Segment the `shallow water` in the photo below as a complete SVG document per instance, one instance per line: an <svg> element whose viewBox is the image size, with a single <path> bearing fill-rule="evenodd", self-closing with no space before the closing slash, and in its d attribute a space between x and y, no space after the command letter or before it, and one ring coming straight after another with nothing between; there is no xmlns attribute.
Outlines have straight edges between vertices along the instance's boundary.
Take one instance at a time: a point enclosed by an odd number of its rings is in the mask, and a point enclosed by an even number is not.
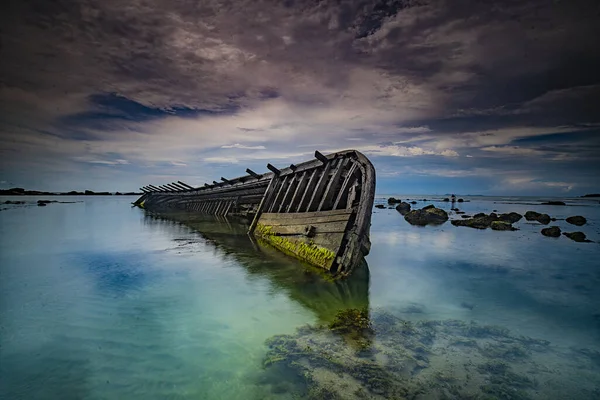
<svg viewBox="0 0 600 400"><path fill-rule="evenodd" d="M302 325L328 323L340 309L365 307L386 311L412 321L454 319L505 326L514 334L549 340L555 347L600 350L600 244L600 206L596 200L570 200L568 207L529 205L540 199L474 197L458 206L469 213L536 210L558 218L583 214L589 221L584 227L569 226L565 221L552 222L567 231L583 230L594 243L576 243L564 237L554 239L541 236L539 223L518 222L516 232L480 231L446 224L435 227L412 227L393 209L374 210L371 232L372 250L367 259L370 277L363 271L347 282L330 284L295 261L251 241L245 234L245 227L232 221L196 220L184 224L145 215L143 211L129 206L133 197L57 198L62 201L82 201L71 204L0 206L0 398L56 399L171 398L233 399L292 398L298 394L272 387L270 372L262 368L267 348L264 341L274 335L292 333ZM34 203L36 198L17 198ZM435 203L449 209L451 204Z"/></svg>

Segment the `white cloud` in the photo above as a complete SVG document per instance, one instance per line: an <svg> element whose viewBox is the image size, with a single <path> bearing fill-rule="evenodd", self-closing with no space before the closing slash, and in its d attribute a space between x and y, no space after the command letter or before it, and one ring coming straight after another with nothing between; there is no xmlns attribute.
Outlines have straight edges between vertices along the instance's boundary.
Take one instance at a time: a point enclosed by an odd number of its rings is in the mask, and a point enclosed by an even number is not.
<svg viewBox="0 0 600 400"><path fill-rule="evenodd" d="M229 145L225 145L221 146L221 148L230 149L230 148L241 149L263 150L265 149L265 146L260 145L258 146L251 146L243 145L239 143L234 143L236 144Z"/></svg>

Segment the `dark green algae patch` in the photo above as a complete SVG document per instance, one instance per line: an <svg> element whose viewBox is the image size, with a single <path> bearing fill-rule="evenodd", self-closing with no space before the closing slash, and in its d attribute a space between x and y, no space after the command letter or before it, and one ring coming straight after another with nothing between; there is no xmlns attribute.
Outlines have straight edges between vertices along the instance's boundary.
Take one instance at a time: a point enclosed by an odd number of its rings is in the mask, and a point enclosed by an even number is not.
<svg viewBox="0 0 600 400"><path fill-rule="evenodd" d="M513 400L534 399L600 399L600 352L588 349L558 349L546 341L512 334L504 327L483 325L459 320L427 320L412 322L382 311L369 312L365 309L349 309L340 312L330 324L300 327L294 335L276 335L266 341L268 350L263 363L264 371L272 377L272 391L283 388L295 398L320 399L507 399Z"/></svg>

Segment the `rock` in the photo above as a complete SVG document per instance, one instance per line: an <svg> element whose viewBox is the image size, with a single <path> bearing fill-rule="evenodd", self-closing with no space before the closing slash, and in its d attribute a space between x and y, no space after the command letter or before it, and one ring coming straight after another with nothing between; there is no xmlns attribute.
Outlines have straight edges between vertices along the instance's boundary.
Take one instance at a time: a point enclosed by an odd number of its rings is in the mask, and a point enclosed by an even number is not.
<svg viewBox="0 0 600 400"><path fill-rule="evenodd" d="M471 218L471 216L469 215L464 214L466 215L461 215L461 218Z"/></svg>
<svg viewBox="0 0 600 400"><path fill-rule="evenodd" d="M492 221L490 225L490 226L492 230L503 231L513 231L517 230L517 229L513 227L511 223L503 221Z"/></svg>
<svg viewBox="0 0 600 400"><path fill-rule="evenodd" d="M565 202L561 201L550 201L542 203L542 205L554 205L565 206L566 204Z"/></svg>
<svg viewBox="0 0 600 400"><path fill-rule="evenodd" d="M424 226L430 224L442 224L448 220L448 214L444 210L437 208L433 206L429 206L420 210L413 210L409 212L404 215L405 220L411 224L414 225Z"/></svg>
<svg viewBox="0 0 600 400"><path fill-rule="evenodd" d="M541 214L537 219L537 221L545 225L549 224L551 221L551 219L549 215L547 214Z"/></svg>
<svg viewBox="0 0 600 400"><path fill-rule="evenodd" d="M11 205L25 204L25 202L23 201L12 201L8 200L4 202L4 204Z"/></svg>
<svg viewBox="0 0 600 400"><path fill-rule="evenodd" d="M413 205L418 203L415 201L411 201L410 204L414 204Z"/></svg>
<svg viewBox="0 0 600 400"><path fill-rule="evenodd" d="M465 201L461 198L460 198L456 201L460 202L464 202Z"/></svg>
<svg viewBox="0 0 600 400"><path fill-rule="evenodd" d="M411 206L410 204L405 202L402 202L396 206L396 210L401 214L404 215L411 211Z"/></svg>
<svg viewBox="0 0 600 400"><path fill-rule="evenodd" d="M463 211L456 211L456 213L457 215L464 214L466 213Z"/></svg>
<svg viewBox="0 0 600 400"><path fill-rule="evenodd" d="M522 215L519 214L515 212L511 212L509 213L505 213L500 215L499 218L501 221L507 222L511 224L515 223L522 219Z"/></svg>
<svg viewBox="0 0 600 400"><path fill-rule="evenodd" d="M38 200L37 202L38 206L44 206L51 203L56 203L59 201L53 200Z"/></svg>
<svg viewBox="0 0 600 400"><path fill-rule="evenodd" d="M525 213L525 217L527 221L536 221L546 225L550 223L552 219L550 217L548 214L542 214L532 211L528 211Z"/></svg>
<svg viewBox="0 0 600 400"><path fill-rule="evenodd" d="M578 242L591 242L591 241L586 239L586 235L582 232L573 232L569 233L567 232L563 232L563 234L572 240Z"/></svg>
<svg viewBox="0 0 600 400"><path fill-rule="evenodd" d="M402 202L402 200L401 199L397 199L393 197L389 197L391 198L388 198L387 202L389 203L387 204L397 204Z"/></svg>
<svg viewBox="0 0 600 400"><path fill-rule="evenodd" d="M435 208L435 206L433 205L429 205L424 207L423 206L422 210L426 210Z"/></svg>
<svg viewBox="0 0 600 400"><path fill-rule="evenodd" d="M444 202L448 202L451 200L448 198L444 198L443 200Z"/></svg>
<svg viewBox="0 0 600 400"><path fill-rule="evenodd" d="M452 211L459 211L459 209L457 208L451 208Z"/></svg>
<svg viewBox="0 0 600 400"><path fill-rule="evenodd" d="M385 208L385 206L381 204L378 204L374 206L376 207L374 208L383 209Z"/></svg>
<svg viewBox="0 0 600 400"><path fill-rule="evenodd" d="M494 210L491 211L496 212L498 211L494 209Z"/></svg>
<svg viewBox="0 0 600 400"><path fill-rule="evenodd" d="M577 226L581 226L585 224L586 224L587 221L585 217L581 216L571 216L566 219L566 222Z"/></svg>
<svg viewBox="0 0 600 400"><path fill-rule="evenodd" d="M550 237L560 237L561 233L561 231L559 227L557 226L550 226L552 227L542 229L541 231L542 235Z"/></svg>
<svg viewBox="0 0 600 400"><path fill-rule="evenodd" d="M47 206L47 203L39 203L38 201L37 205L40 206Z"/></svg>
<svg viewBox="0 0 600 400"><path fill-rule="evenodd" d="M491 215L487 215L483 213L479 213L481 214L477 214L470 219L456 220L451 221L452 225L457 226L464 226L473 228L478 229L485 229L491 226L492 222L497 221L497 215L495 218Z"/></svg>

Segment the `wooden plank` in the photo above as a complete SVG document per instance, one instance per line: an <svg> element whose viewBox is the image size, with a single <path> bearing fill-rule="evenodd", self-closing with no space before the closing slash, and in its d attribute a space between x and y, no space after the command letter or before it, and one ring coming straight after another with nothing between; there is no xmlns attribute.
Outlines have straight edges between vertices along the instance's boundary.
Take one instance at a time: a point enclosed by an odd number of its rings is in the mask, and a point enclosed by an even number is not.
<svg viewBox="0 0 600 400"><path fill-rule="evenodd" d="M276 226L299 225L312 225L317 226L328 223L333 222L348 221L351 214L347 214L349 215L344 216L318 217L314 217L305 219L289 220L280 220L264 218L261 218L259 222L263 225L268 226Z"/></svg>
<svg viewBox="0 0 600 400"><path fill-rule="evenodd" d="M324 209L330 209L332 205L334 195L342 184L341 179L342 174L350 161L349 159L345 158L339 162L337 167L328 183L318 207L316 211L320 211Z"/></svg>
<svg viewBox="0 0 600 400"><path fill-rule="evenodd" d="M294 175L289 179L289 183L282 198L279 206L276 210L280 213L287 209L289 204L290 198L289 198L294 192L293 188L297 187L298 179L298 175Z"/></svg>
<svg viewBox="0 0 600 400"><path fill-rule="evenodd" d="M271 232L277 235L305 235L307 224L298 224L296 225L286 225L270 226ZM349 221L345 220L346 221L337 221L320 224L315 228L314 234L318 235L322 233L343 233Z"/></svg>
<svg viewBox="0 0 600 400"><path fill-rule="evenodd" d="M358 169L358 164L354 161L344 180L334 203L332 209L337 209L342 203L342 206L346 201L347 203L349 187L351 183L354 178L354 175Z"/></svg>
<svg viewBox="0 0 600 400"><path fill-rule="evenodd" d="M303 211L305 202L310 198L312 190L316 184L319 173L319 169L315 168L312 172L308 182L296 209L294 210L297 212Z"/></svg>
<svg viewBox="0 0 600 400"><path fill-rule="evenodd" d="M352 212L346 209L340 209L342 210L337 210L317 211L313 212L291 213L263 213L262 215L269 218L274 219L274 218L281 219L293 219L315 217L320 217L338 215L346 215Z"/></svg>
<svg viewBox="0 0 600 400"><path fill-rule="evenodd" d="M307 206L306 211L316 211L324 188L329 179L329 173L332 167L333 167L334 161L331 161L326 164L322 173L309 201Z"/></svg>

